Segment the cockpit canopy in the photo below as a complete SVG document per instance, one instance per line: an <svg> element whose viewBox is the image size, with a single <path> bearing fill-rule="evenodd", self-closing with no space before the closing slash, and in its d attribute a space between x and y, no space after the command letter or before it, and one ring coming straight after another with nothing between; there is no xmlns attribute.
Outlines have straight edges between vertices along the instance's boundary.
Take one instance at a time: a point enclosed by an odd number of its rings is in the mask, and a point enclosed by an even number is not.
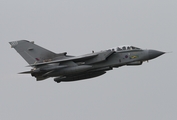
<svg viewBox="0 0 177 120"><path fill-rule="evenodd" d="M122 45L124 46L120 46L113 50L117 51L128 50L141 50L141 49L136 47L127 45Z"/></svg>

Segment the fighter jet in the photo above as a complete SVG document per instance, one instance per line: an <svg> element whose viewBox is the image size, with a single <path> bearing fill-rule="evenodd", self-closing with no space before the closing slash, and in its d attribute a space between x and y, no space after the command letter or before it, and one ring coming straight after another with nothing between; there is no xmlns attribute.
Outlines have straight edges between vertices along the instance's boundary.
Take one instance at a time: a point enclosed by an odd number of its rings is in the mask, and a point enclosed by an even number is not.
<svg viewBox="0 0 177 120"><path fill-rule="evenodd" d="M19 74L30 74L34 77L35 77L37 81L41 81L46 79L50 77L54 77L54 81L58 83L61 82L77 81L80 80L87 79L100 76L104 74L108 71L122 66L129 66L142 65L143 62L146 61L153 59L165 53L165 52L155 50L147 49L142 49L129 45L128 47L127 45L121 46L115 48L97 52L92 51L91 53L79 56L75 56L67 55L67 53L66 52L57 54L44 48L37 45L32 41L32 42L25 40L18 40L20 41L15 41L9 42L12 48L14 48L26 61L29 65L28 66L33 68L29 71L22 72Z"/></svg>

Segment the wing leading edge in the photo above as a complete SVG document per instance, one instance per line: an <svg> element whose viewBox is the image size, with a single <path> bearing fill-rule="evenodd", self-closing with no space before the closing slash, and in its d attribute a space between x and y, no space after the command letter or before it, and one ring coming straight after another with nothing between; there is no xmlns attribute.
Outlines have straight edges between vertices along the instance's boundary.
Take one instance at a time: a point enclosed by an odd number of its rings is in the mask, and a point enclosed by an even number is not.
<svg viewBox="0 0 177 120"><path fill-rule="evenodd" d="M92 63L100 62L106 60L107 56L108 58L113 52L114 54L114 51L109 50L98 52L97 52L84 55L74 57L70 57L62 59L52 61L48 62L38 63L28 65L33 67L36 66L40 66L49 64L56 63L71 61L86 61L87 64Z"/></svg>

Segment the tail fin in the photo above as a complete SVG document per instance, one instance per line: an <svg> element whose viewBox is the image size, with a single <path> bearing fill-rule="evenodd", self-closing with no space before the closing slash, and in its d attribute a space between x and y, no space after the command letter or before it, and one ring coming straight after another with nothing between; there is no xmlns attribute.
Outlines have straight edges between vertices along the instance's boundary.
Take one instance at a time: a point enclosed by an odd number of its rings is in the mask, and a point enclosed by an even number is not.
<svg viewBox="0 0 177 120"><path fill-rule="evenodd" d="M19 41L15 41L9 42L12 48L14 48L26 61L27 62L30 64L33 64L37 62L39 63L53 58L58 54L56 54L50 51L35 44L33 43L35 42L30 42L26 40L21 40Z"/></svg>

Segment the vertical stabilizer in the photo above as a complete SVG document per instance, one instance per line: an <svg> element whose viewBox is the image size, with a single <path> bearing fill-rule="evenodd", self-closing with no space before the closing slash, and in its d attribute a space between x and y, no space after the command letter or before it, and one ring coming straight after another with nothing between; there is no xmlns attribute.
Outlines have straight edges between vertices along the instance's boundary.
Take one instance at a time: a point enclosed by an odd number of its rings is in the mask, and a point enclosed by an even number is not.
<svg viewBox="0 0 177 120"><path fill-rule="evenodd" d="M35 44L33 43L35 42L30 42L26 40L18 40L20 41L15 41L9 42L12 48L14 48L26 61L30 64L38 63L51 60L52 58L56 57L56 54L50 51Z"/></svg>

